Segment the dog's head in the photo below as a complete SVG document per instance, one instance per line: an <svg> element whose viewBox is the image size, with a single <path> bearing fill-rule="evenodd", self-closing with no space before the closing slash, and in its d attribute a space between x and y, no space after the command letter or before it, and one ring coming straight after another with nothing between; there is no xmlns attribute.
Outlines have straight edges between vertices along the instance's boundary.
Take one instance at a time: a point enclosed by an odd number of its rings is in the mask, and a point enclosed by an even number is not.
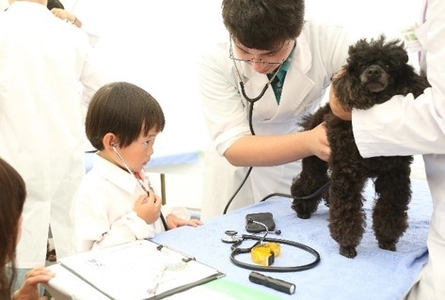
<svg viewBox="0 0 445 300"><path fill-rule="evenodd" d="M410 87L417 76L412 66L408 64L408 55L404 47L403 41L396 39L387 42L385 38L382 34L379 38L370 40L362 39L349 47L349 55L343 76L334 78L333 83L337 96L344 107L350 108L366 109L376 104L384 102L390 99L394 94L406 94L410 91Z"/></svg>

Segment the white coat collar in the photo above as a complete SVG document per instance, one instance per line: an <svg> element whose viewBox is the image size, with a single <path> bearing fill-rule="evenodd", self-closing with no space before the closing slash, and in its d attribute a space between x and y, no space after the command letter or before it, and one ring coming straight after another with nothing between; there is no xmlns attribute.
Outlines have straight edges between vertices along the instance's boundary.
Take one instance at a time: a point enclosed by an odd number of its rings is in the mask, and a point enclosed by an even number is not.
<svg viewBox="0 0 445 300"><path fill-rule="evenodd" d="M138 189L141 189L141 192L143 192L138 183L136 178L131 174L124 170L118 166L103 158L96 153L94 159L94 163L93 167L91 171L100 172L102 177L108 180L115 185L129 193L132 194ZM141 172L141 178L145 178L145 174L143 170Z"/></svg>
<svg viewBox="0 0 445 300"><path fill-rule="evenodd" d="M285 84L282 92L280 105L277 104L273 90L270 86L260 101L255 106L255 117L264 120L274 120L277 116L291 114L295 112L300 107L304 109L301 105L307 95L314 86L314 82L306 75L312 67L312 54L304 30L297 39L295 49L292 57L290 66L286 76ZM238 64L238 66L242 66L239 70L243 79L246 93L249 97L253 98L259 95L269 79L266 75L255 72L249 64Z"/></svg>

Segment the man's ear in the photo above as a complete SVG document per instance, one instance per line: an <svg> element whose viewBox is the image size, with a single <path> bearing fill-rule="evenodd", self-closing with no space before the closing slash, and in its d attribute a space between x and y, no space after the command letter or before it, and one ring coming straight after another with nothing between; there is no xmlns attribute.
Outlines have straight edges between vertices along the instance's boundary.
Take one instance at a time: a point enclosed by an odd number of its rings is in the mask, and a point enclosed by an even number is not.
<svg viewBox="0 0 445 300"><path fill-rule="evenodd" d="M109 151L113 151L113 147L115 147L119 145L118 140L114 133L106 133L102 140L103 148Z"/></svg>

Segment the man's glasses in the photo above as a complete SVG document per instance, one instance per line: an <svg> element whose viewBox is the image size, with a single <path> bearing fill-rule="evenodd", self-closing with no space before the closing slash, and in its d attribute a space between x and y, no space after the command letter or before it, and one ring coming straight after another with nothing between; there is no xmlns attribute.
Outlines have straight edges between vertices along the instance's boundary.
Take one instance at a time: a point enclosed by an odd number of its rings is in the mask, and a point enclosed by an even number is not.
<svg viewBox="0 0 445 300"><path fill-rule="evenodd" d="M279 65L283 63L286 60L287 56L284 56L280 62L264 60L263 58L257 59L253 57L249 59L243 58L235 57L233 49L232 40L230 37L229 57L231 59L235 61L243 62L248 63L253 63L269 65ZM289 41L286 48L288 51L289 46L291 42ZM281 51L284 46L284 45L276 52L281 52Z"/></svg>

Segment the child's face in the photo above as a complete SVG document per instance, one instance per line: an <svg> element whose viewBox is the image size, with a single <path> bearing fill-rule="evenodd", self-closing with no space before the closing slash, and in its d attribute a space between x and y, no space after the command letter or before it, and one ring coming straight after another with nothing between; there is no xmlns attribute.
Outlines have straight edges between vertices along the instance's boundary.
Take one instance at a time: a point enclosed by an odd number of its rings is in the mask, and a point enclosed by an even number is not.
<svg viewBox="0 0 445 300"><path fill-rule="evenodd" d="M135 141L127 147L123 148L120 148L120 152L125 161L128 165L132 172L136 173L140 172L149 161L153 152L153 147L156 137L158 133L155 129L151 129L146 136L142 132L136 141Z"/></svg>

